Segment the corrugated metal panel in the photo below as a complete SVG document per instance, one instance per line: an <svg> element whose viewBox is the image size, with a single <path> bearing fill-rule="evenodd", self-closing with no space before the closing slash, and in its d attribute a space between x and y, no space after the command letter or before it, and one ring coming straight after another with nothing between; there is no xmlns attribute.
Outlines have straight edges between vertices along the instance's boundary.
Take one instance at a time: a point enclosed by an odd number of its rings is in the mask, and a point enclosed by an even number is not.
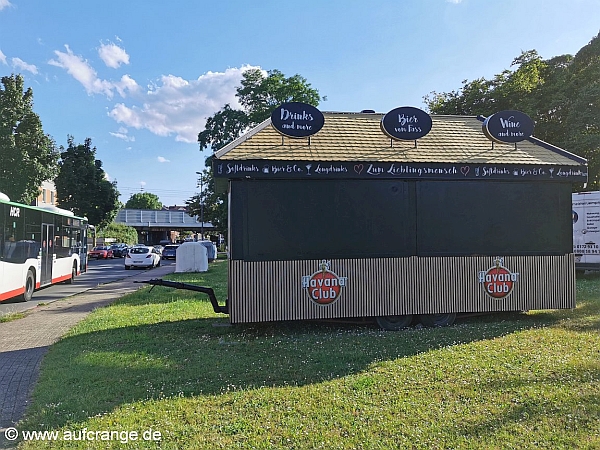
<svg viewBox="0 0 600 450"><path fill-rule="evenodd" d="M479 280L479 273L495 266L493 257L425 257L331 260L330 270L341 277L347 277L347 285L340 288L340 294L336 301L327 305L318 304L309 298L307 290L302 287L302 277L312 275L319 270L321 260L248 262L230 259L229 284L230 319L232 323L351 317L361 317L452 312L479 312L574 308L575 302L574 256L570 254L562 256L532 256L504 257L504 266L511 272L519 274L511 293L504 298L494 298L487 294Z"/></svg>
<svg viewBox="0 0 600 450"><path fill-rule="evenodd" d="M199 221L199 216L190 216L184 211L156 210L146 210L122 209L117 212L114 222L129 226L140 227L146 226L159 227L168 227L170 226L180 228L183 226L189 226L194 229L201 227L208 228L214 228L211 223L206 222L202 225Z"/></svg>

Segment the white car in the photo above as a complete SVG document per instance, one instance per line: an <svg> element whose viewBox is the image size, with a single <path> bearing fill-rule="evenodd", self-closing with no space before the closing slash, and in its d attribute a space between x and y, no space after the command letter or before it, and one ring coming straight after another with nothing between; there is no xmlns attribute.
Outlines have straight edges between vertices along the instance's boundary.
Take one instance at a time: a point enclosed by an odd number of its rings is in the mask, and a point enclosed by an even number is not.
<svg viewBox="0 0 600 450"><path fill-rule="evenodd" d="M160 266L161 258L160 252L151 246L135 246L130 249L125 257L125 269L130 269L133 267L152 268Z"/></svg>

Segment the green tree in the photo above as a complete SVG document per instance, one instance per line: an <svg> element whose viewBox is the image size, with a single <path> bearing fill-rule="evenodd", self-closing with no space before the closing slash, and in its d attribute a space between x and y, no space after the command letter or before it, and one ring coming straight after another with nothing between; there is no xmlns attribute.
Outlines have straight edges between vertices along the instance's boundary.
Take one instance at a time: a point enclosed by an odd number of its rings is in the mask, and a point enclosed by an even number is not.
<svg viewBox="0 0 600 450"><path fill-rule="evenodd" d="M490 80L480 78L470 82L464 80L461 90L444 93L433 92L423 98L432 114L489 115L502 110L515 109L523 111L534 120L536 137L588 159L589 174L587 189L600 189L600 34L595 37L575 55L561 55L544 61L535 50L524 52L512 62L514 69L504 71ZM582 186L574 186L578 191Z"/></svg>
<svg viewBox="0 0 600 450"><path fill-rule="evenodd" d="M33 92L30 87L24 92L24 82L22 76L18 75L2 76L0 91L0 191L8 195L11 200L29 204L39 195L39 189L44 181L54 179L58 172L58 160L59 156L53 140L43 132L41 120L37 114L33 112Z"/></svg>
<svg viewBox="0 0 600 450"><path fill-rule="evenodd" d="M115 239L115 242L124 243L131 245L138 243L138 235L136 229L132 227L123 224L119 224L112 222L97 232L97 237L108 238Z"/></svg>
<svg viewBox="0 0 600 450"><path fill-rule="evenodd" d="M452 91L448 93L441 93L433 92L423 98L431 113L438 114L467 115L482 115L487 116L499 111L509 109L515 109L514 105L518 103L526 114L532 112L533 107L534 93L545 83L542 74L548 65L539 56L535 50L524 52L512 61L512 66L516 66L515 70L505 70L490 80L479 78L470 82L466 80L463 81L463 87L458 91Z"/></svg>
<svg viewBox="0 0 600 450"><path fill-rule="evenodd" d="M566 89L570 99L569 106L565 113L566 118L565 123L566 136L564 145L567 149L588 159L589 173L588 190L600 189L600 32L589 44L585 46L575 55L569 68L571 76L570 81Z"/></svg>
<svg viewBox="0 0 600 450"><path fill-rule="evenodd" d="M125 204L125 208L132 209L139 209L158 210L162 209L163 205L160 201L158 196L154 194L146 192L139 192L141 193L132 194L129 199Z"/></svg>
<svg viewBox="0 0 600 450"><path fill-rule="evenodd" d="M240 110L232 109L228 103L219 111L207 119L205 128L198 136L200 151L210 148L214 153L237 138L246 130L257 125L268 118L273 110L282 103L296 101L318 106L321 99L317 90L311 87L305 78L297 74L286 78L284 74L278 70L270 70L266 76L261 70L254 69L244 72L240 86L237 88L236 95L241 106ZM198 185L203 187L201 193L197 194L186 201L189 215L201 215L202 204L204 208L204 222L210 222L218 229L224 232L227 230L227 197L223 190L217 188L212 172L212 155L204 161L207 168L201 174L198 181Z"/></svg>
<svg viewBox="0 0 600 450"><path fill-rule="evenodd" d="M91 146L91 139L87 138L83 144L75 144L72 136L68 136L68 149L61 146L60 161L59 160L60 172L55 181L59 205L63 208L70 209L77 215L87 217L90 223L100 228L104 227L114 219L119 208L117 183L108 181L100 160L95 159L96 148Z"/></svg>

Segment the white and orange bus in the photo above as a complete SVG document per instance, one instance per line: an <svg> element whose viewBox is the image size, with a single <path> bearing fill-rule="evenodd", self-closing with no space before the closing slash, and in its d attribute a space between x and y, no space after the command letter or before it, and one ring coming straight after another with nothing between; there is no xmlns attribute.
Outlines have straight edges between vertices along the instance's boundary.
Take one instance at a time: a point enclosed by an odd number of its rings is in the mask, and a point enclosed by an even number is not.
<svg viewBox="0 0 600 450"><path fill-rule="evenodd" d="M87 263L87 219L75 216L72 212L54 207L37 207L11 202L6 195L0 193L0 302L12 299L31 300L34 290L53 284L62 282L73 283L76 276L85 271Z"/></svg>

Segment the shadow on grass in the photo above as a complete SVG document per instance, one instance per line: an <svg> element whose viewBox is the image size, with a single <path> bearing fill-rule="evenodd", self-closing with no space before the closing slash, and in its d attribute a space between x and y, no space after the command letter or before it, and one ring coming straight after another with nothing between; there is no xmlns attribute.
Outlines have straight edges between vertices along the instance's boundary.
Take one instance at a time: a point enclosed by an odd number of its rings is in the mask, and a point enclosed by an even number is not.
<svg viewBox="0 0 600 450"><path fill-rule="evenodd" d="M383 332L372 323L308 322L288 322L229 326L227 318L207 318L166 322L137 326L128 326L70 336L54 345L46 358L27 421L35 427L42 423L55 428L112 410L121 405L145 400L203 395L217 395L229 391L268 387L299 386L326 381L362 372L374 363L401 358L449 346L496 338L518 331L548 324L548 319L513 313L504 313L458 320L454 327L433 329L415 328L399 332ZM133 305L140 299L132 298Z"/></svg>

